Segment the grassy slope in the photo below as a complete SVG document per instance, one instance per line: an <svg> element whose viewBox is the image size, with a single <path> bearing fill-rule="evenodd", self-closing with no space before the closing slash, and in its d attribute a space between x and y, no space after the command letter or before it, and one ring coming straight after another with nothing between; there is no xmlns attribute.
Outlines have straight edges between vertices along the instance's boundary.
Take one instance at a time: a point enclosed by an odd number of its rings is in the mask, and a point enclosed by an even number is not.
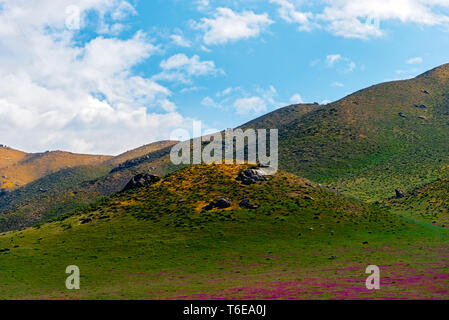
<svg viewBox="0 0 449 320"><path fill-rule="evenodd" d="M151 153L153 153L165 148L174 146L178 142L172 141L162 141L160 142L153 143L131 150L126 152L109 160L105 162L106 165L110 165L115 167L130 160L142 157Z"/></svg>
<svg viewBox="0 0 449 320"><path fill-rule="evenodd" d="M331 184L344 193L365 200L372 201L389 198L397 187L410 191L421 185L434 181L440 176L442 168L449 164L449 116L449 65L445 65L413 79L380 84L355 93L337 102L324 106L316 106L303 112L300 105L282 109L252 122L245 126L262 128L268 126L280 129L280 156L281 168L288 171L321 183ZM415 105L427 105L428 109L419 109ZM408 118L403 118L398 115L402 112ZM427 120L419 119L423 115ZM431 94L425 94L424 89Z"/></svg>
<svg viewBox="0 0 449 320"><path fill-rule="evenodd" d="M18 161L14 162L11 164L0 168L0 177L8 177L6 178L2 178L2 184L0 187L9 190L13 190L25 185L40 178L65 168L86 165L98 165L111 158L108 156L75 154L66 152L56 151L54 152L50 152L38 154L27 154Z"/></svg>
<svg viewBox="0 0 449 320"><path fill-rule="evenodd" d="M440 243L448 238L446 230L407 222L384 211L320 188L306 180L281 172L271 180L257 185L244 186L235 181L235 177L242 167L232 166L197 166L175 173L156 185L133 192L120 194L66 218L35 228L0 236L0 249L9 249L0 258L0 298L140 298L199 298L203 299L216 298L412 298L420 297L447 298L449 294L446 286L448 249ZM381 265L383 280L382 291L370 292L364 290L365 269L368 264ZM65 268L73 263L81 268L82 290L74 292L64 290ZM210 201L221 197L228 197L232 203L231 209L202 212L201 208ZM238 209L238 201L247 196L261 208L253 210ZM81 218L92 218L93 222L81 225ZM419 280L409 276L419 274Z"/></svg>
<svg viewBox="0 0 449 320"><path fill-rule="evenodd" d="M5 147L0 147L0 169L1 169L14 164L22 160L26 157L26 153L20 151Z"/></svg>
<svg viewBox="0 0 449 320"><path fill-rule="evenodd" d="M391 199L386 202L394 212L401 214L416 220L444 227L449 227L449 178L444 178L437 181L418 188L409 194L405 198L399 199Z"/></svg>
<svg viewBox="0 0 449 320"><path fill-rule="evenodd" d="M107 174L111 168L104 166L80 166L73 168L63 169L55 173L48 175L12 192L7 194L0 198L0 232L10 230L17 230L25 227L29 227L35 224L55 217L85 205L96 198L92 195L91 200L86 198L82 199L78 197L74 192L74 188L83 183L98 178Z"/></svg>
<svg viewBox="0 0 449 320"><path fill-rule="evenodd" d="M82 166L64 169L41 178L0 198L0 231L15 230L33 225L64 214L93 202L101 197L109 196L122 190L132 177L138 173L150 171L154 174L161 176L176 170L171 164L166 156L174 142L162 142L145 146L134 151L130 151L111 159L99 166ZM142 160L125 167L114 170L113 164L120 164L124 161L135 160L134 156L141 157L144 152Z"/></svg>

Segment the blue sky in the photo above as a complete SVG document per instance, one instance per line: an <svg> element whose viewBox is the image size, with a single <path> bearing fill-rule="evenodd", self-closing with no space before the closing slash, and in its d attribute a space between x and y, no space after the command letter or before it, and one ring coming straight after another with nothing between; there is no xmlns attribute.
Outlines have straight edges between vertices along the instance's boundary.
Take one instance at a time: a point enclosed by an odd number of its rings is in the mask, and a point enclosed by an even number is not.
<svg viewBox="0 0 449 320"><path fill-rule="evenodd" d="M51 149L62 149L78 152L116 154L150 142L169 138L174 129L191 128L192 120L201 120L205 129L222 129L236 126L280 107L299 102L329 102L371 85L386 81L409 78L449 61L449 0L359 0L311 1L289 0L219 0L215 1L153 0L149 1L97 0L82 0L74 7L70 1L30 0L0 0L0 80L7 85L0 90L0 143L33 152Z"/></svg>

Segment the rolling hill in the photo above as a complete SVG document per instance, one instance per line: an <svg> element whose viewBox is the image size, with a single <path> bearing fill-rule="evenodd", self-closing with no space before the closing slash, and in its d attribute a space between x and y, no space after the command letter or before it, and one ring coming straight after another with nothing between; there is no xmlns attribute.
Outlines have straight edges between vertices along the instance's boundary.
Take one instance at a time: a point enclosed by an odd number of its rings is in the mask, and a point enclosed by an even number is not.
<svg viewBox="0 0 449 320"><path fill-rule="evenodd" d="M18 188L47 175L58 171L65 168L86 165L99 165L112 157L107 156L74 154L67 152L58 151L33 154L28 154L4 147L0 147L0 189L4 189L10 191Z"/></svg>
<svg viewBox="0 0 449 320"><path fill-rule="evenodd" d="M310 105L296 105L281 109L253 121L243 126L254 128L279 128L280 168L321 183L329 184L339 189L340 192L368 201L387 199L393 196L396 188L412 191L417 187L432 182L439 178L442 169L449 164L449 72L449 65L443 65L413 79L379 84L355 93L335 102L324 106Z"/></svg>
<svg viewBox="0 0 449 320"><path fill-rule="evenodd" d="M0 299L89 299L315 299L319 298L356 299L448 299L449 215L449 65L444 65L409 80L389 82L370 87L327 105L312 104L288 106L245 124L241 128L279 128L280 171L274 176L246 186L236 179L249 165L219 165L175 166L170 162L169 154L175 142L168 141L145 146L113 158L84 165L43 165L45 161L73 156L57 153L30 155L7 148L0 148L0 169L30 177L22 187L0 195L0 265ZM65 268L69 265L79 265L82 276L82 289L75 292L64 290ZM374 264L380 266L382 274L382 290L374 292L365 290L365 267ZM131 178L144 172L164 177L161 181L139 189L120 192ZM33 178L24 168L29 163L39 169ZM393 199L396 188L405 191L404 198Z"/></svg>
<svg viewBox="0 0 449 320"><path fill-rule="evenodd" d="M248 166L199 165L181 170L148 187L118 194L52 222L18 232L10 232L0 236L0 289L0 298L5 299L205 299L230 298L247 299L387 298L447 298L449 294L446 284L447 274L447 246L443 245L449 235L446 229L422 226L405 220L382 209L345 197L302 178L281 172L266 181L247 186L236 180L237 175ZM383 289L375 292L364 289L365 267L371 263L382 267ZM69 291L65 289L65 268L69 265L78 265L81 271L81 290ZM205 210L208 203L226 197L230 203L229 208ZM242 209L239 204L246 197L257 209Z"/></svg>
<svg viewBox="0 0 449 320"><path fill-rule="evenodd" d="M109 159L98 165L83 165L63 169L47 175L11 192L6 193L0 196L0 231L15 230L31 226L62 215L91 203L102 197L109 196L122 190L132 177L143 172L150 172L156 175L163 176L178 169L171 164L167 156L175 142L171 141L150 144Z"/></svg>
<svg viewBox="0 0 449 320"><path fill-rule="evenodd" d="M391 209L391 211L405 216L415 220L447 228L449 227L449 178L445 177L434 182L418 188L407 194L403 198L395 199L391 199L385 202Z"/></svg>

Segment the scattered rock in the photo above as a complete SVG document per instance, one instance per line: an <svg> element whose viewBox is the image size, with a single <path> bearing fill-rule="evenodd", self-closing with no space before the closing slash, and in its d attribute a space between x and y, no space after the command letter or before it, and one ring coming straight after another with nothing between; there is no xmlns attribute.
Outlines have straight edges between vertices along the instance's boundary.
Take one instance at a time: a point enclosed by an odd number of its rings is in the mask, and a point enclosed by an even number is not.
<svg viewBox="0 0 449 320"><path fill-rule="evenodd" d="M407 117L404 113L401 112L400 111L399 116L403 118L407 118Z"/></svg>
<svg viewBox="0 0 449 320"><path fill-rule="evenodd" d="M424 116L420 116L417 118L424 120L429 120Z"/></svg>
<svg viewBox="0 0 449 320"><path fill-rule="evenodd" d="M406 195L403 191L396 189L395 191L396 195L396 199L400 199L406 197Z"/></svg>
<svg viewBox="0 0 449 320"><path fill-rule="evenodd" d="M414 105L418 108L422 109L426 109L429 107L427 105L423 104L419 105Z"/></svg>
<svg viewBox="0 0 449 320"><path fill-rule="evenodd" d="M10 249L8 248L3 248L5 249L0 249L0 253L6 253L10 251Z"/></svg>
<svg viewBox="0 0 449 320"><path fill-rule="evenodd" d="M256 209L259 207L256 205L252 205L249 199L243 199L240 203L240 205L239 203L240 208L245 209Z"/></svg>
<svg viewBox="0 0 449 320"><path fill-rule="evenodd" d="M229 200L225 198L223 198L216 201L214 201L209 204L203 208L203 210L208 211L210 211L216 208L219 209L225 209L231 207L231 204Z"/></svg>
<svg viewBox="0 0 449 320"><path fill-rule="evenodd" d="M431 94L426 90L421 91L425 94Z"/></svg>
<svg viewBox="0 0 449 320"><path fill-rule="evenodd" d="M305 196L304 199L307 200L314 200L314 198L310 196Z"/></svg>
<svg viewBox="0 0 449 320"><path fill-rule="evenodd" d="M153 184L161 180L160 177L154 175L148 174L139 174L137 175L131 179L122 191L123 192L134 189L136 189L148 186Z"/></svg>
<svg viewBox="0 0 449 320"><path fill-rule="evenodd" d="M90 218L84 218L80 220L80 223L83 224L87 224L92 222L93 220Z"/></svg>
<svg viewBox="0 0 449 320"><path fill-rule="evenodd" d="M231 207L231 204L229 200L224 198L220 199L215 202L215 207L220 208L218 209L223 209Z"/></svg>
<svg viewBox="0 0 449 320"><path fill-rule="evenodd" d="M208 205L203 208L203 210L208 211L210 211L214 209L214 207L213 203L212 203Z"/></svg>
<svg viewBox="0 0 449 320"><path fill-rule="evenodd" d="M243 185L249 185L254 184L261 181L266 181L267 179L267 174L262 170L253 169L249 169L240 173L236 179L237 181L241 181Z"/></svg>

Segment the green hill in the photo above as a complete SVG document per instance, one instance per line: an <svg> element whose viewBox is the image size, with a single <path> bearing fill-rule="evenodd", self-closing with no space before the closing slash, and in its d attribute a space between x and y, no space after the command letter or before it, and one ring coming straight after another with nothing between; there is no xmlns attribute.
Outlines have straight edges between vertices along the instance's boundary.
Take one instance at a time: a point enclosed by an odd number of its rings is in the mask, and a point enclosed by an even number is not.
<svg viewBox="0 0 449 320"><path fill-rule="evenodd" d="M434 277L438 274L447 274L445 259L449 251L443 242L448 240L447 230L408 222L381 209L345 197L300 178L281 172L267 180L246 187L235 179L246 166L208 166L202 165L184 169L149 187L115 195L65 217L35 228L0 235L0 298L51 299L171 299L198 299L229 298L252 299L399 298L448 298L447 277ZM365 290L365 268L373 263L382 267L382 290L374 292ZM81 270L81 291L69 291L65 289L65 267L76 264ZM205 211L206 204L226 197L230 202L230 208ZM258 209L241 209L238 204L246 197Z"/></svg>
<svg viewBox="0 0 449 320"><path fill-rule="evenodd" d="M284 108L249 123L244 127L263 128L278 128L280 132L280 165L282 169L321 183L329 184L337 188L343 193L365 200L372 201L393 197L395 188L411 191L424 184L434 181L439 177L442 168L449 164L449 69L449 65L444 65L413 79L380 84L357 92L339 101L324 106L300 105Z"/></svg>
<svg viewBox="0 0 449 320"><path fill-rule="evenodd" d="M121 191L134 175L144 172L150 172L156 175L163 176L177 169L169 161L166 157L175 142L161 142L145 146L110 159L98 166L79 166L72 168L67 168L45 176L18 189L0 196L0 231L15 230L30 226L62 215L91 203L105 196L109 196Z"/></svg>
<svg viewBox="0 0 449 320"><path fill-rule="evenodd" d="M446 177L416 189L403 198L397 199L391 199L386 202L393 212L403 215L412 219L444 227L449 227L449 178Z"/></svg>

